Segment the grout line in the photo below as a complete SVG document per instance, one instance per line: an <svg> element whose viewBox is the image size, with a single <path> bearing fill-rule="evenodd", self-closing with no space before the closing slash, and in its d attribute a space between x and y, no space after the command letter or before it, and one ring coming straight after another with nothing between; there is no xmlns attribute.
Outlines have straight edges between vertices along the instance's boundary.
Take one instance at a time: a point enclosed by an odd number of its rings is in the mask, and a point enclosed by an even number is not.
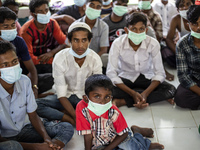
<svg viewBox="0 0 200 150"><path fill-rule="evenodd" d="M157 133L157 129L155 123L153 114L151 106L149 106L150 108L152 119L154 127L154 131L155 129L154 133L156 133L156 139L159 144L158 134Z"/></svg>
<svg viewBox="0 0 200 150"><path fill-rule="evenodd" d="M189 112L191 113L193 120L194 118L194 121L198 129L198 125L199 126L194 117L191 111Z"/></svg>

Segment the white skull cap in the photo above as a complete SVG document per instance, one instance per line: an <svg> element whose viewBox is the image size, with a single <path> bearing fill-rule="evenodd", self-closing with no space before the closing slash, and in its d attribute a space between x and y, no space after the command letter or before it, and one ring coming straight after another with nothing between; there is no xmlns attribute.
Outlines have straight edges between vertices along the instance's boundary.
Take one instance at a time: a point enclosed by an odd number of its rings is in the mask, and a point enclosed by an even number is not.
<svg viewBox="0 0 200 150"><path fill-rule="evenodd" d="M91 33L91 29L90 26L83 22L79 22L77 21L73 23L69 26L68 31L69 34L73 29L81 27L86 29L90 31Z"/></svg>

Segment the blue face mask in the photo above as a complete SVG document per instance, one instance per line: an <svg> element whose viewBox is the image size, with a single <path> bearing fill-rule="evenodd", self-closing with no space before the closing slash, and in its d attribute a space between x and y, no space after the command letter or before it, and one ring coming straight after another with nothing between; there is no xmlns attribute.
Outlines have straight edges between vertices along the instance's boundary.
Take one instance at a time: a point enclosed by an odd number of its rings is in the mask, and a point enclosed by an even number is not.
<svg viewBox="0 0 200 150"><path fill-rule="evenodd" d="M106 6L109 5L110 5L111 1L112 0L107 0L105 3L103 0L102 4Z"/></svg>
<svg viewBox="0 0 200 150"><path fill-rule="evenodd" d="M21 69L19 64L16 65L11 67L5 68L1 68L0 70L1 74L0 78L9 84L13 84L14 83L21 78L22 69Z"/></svg>
<svg viewBox="0 0 200 150"><path fill-rule="evenodd" d="M105 104L103 104L95 103L90 100L89 99L88 97L89 102L87 108L91 111L98 116L100 116L106 112L106 111L112 107L112 102L111 101Z"/></svg>
<svg viewBox="0 0 200 150"><path fill-rule="evenodd" d="M37 17L37 21L42 24L46 24L50 22L50 18L51 14L49 10L47 14L39 14L38 12Z"/></svg>
<svg viewBox="0 0 200 150"><path fill-rule="evenodd" d="M86 0L74 0L75 5L80 6L78 7L82 7L86 2Z"/></svg>
<svg viewBox="0 0 200 150"><path fill-rule="evenodd" d="M81 55L79 55L76 53L75 52L72 48L70 48L69 53L75 57L80 59L86 56L90 53L91 50L89 48Z"/></svg>
<svg viewBox="0 0 200 150"><path fill-rule="evenodd" d="M17 30L16 29L13 29L9 30L1 30L1 36L0 36L3 40L12 41L16 38L17 34Z"/></svg>

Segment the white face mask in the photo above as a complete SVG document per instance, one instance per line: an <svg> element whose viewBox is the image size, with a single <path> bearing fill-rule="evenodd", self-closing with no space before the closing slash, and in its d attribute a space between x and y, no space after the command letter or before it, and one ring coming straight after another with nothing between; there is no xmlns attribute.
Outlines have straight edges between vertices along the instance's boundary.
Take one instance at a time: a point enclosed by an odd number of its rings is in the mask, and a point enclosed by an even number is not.
<svg viewBox="0 0 200 150"><path fill-rule="evenodd" d="M80 59L86 56L90 53L91 50L88 48L87 49L82 55L79 55L76 53L75 52L72 48L70 48L69 53L75 57Z"/></svg>
<svg viewBox="0 0 200 150"><path fill-rule="evenodd" d="M37 21L42 24L48 24L50 21L51 14L49 10L47 13L48 14L42 14L38 13L37 16Z"/></svg>
<svg viewBox="0 0 200 150"><path fill-rule="evenodd" d="M9 84L13 84L14 83L21 78L22 69L21 69L19 64L16 65L11 67L3 68L0 69L1 74L0 78Z"/></svg>
<svg viewBox="0 0 200 150"><path fill-rule="evenodd" d="M108 103L104 104L95 103L90 100L89 99L88 97L89 102L88 105L88 107L87 108L91 111L98 116L100 116L106 112L106 111L112 107L112 103L111 99Z"/></svg>
<svg viewBox="0 0 200 150"><path fill-rule="evenodd" d="M13 29L9 30L1 30L1 36L0 36L3 40L12 41L16 38L17 34L17 30L16 29Z"/></svg>
<svg viewBox="0 0 200 150"><path fill-rule="evenodd" d="M187 20L187 11L189 10L184 10L180 11L179 9L180 16Z"/></svg>

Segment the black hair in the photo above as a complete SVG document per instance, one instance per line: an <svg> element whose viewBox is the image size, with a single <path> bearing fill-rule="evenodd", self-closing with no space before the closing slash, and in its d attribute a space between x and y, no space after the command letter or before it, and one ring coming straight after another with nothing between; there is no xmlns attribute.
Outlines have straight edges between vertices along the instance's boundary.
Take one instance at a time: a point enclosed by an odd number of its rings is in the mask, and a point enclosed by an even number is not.
<svg viewBox="0 0 200 150"><path fill-rule="evenodd" d="M44 4L47 4L49 7L49 3L48 0L31 0L29 4L29 6L30 12L34 13L35 12L35 8L36 8Z"/></svg>
<svg viewBox="0 0 200 150"><path fill-rule="evenodd" d="M100 74L94 74L96 75L92 75L88 77L85 83L85 93L88 97L90 92L95 90L97 88L102 87L112 92L113 88L113 85L111 81L106 75Z"/></svg>
<svg viewBox="0 0 200 150"><path fill-rule="evenodd" d="M14 12L8 8L6 7L0 7L0 23L4 23L4 22L6 19L11 20L16 20L17 19L17 15L14 13L16 12Z"/></svg>
<svg viewBox="0 0 200 150"><path fill-rule="evenodd" d="M69 33L68 34L68 39L71 43L72 37L74 32L80 31L84 31L88 33L88 40L90 41L93 36L92 31L91 33L88 29L81 27L77 27L79 28L75 28Z"/></svg>
<svg viewBox="0 0 200 150"><path fill-rule="evenodd" d="M16 49L14 45L8 41L0 40L0 55L7 53L9 51L14 51L16 54Z"/></svg>
<svg viewBox="0 0 200 150"><path fill-rule="evenodd" d="M130 25L134 25L138 23L138 22L142 22L145 26L146 28L147 24L147 17L143 14L140 12L134 12L130 14L129 15L127 18L127 27Z"/></svg>
<svg viewBox="0 0 200 150"><path fill-rule="evenodd" d="M200 5L191 5L188 11L187 12L187 20L192 23L196 23L200 16Z"/></svg>
<svg viewBox="0 0 200 150"><path fill-rule="evenodd" d="M18 3L14 0L5 0L2 5L2 6L7 7L10 5L18 6L19 8L19 3Z"/></svg>
<svg viewBox="0 0 200 150"><path fill-rule="evenodd" d="M176 0L175 4L177 8L179 8L179 4L180 4L182 0ZM195 0L191 0L191 1L194 5L195 1Z"/></svg>
<svg viewBox="0 0 200 150"><path fill-rule="evenodd" d="M101 3L102 5L102 0L88 0L87 2L97 1Z"/></svg>
<svg viewBox="0 0 200 150"><path fill-rule="evenodd" d="M128 0L113 0L113 2L117 1L121 1L123 3L128 3L130 1Z"/></svg>

